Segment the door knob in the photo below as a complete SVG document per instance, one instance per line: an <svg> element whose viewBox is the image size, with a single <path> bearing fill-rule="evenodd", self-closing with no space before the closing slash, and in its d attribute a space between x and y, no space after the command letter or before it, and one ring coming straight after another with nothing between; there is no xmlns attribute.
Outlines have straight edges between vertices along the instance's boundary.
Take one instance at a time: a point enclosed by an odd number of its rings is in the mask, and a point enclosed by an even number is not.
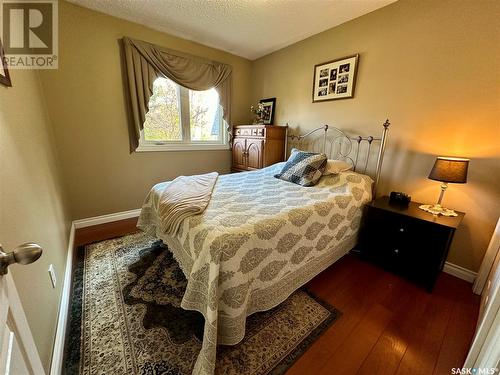
<svg viewBox="0 0 500 375"><path fill-rule="evenodd" d="M12 264L17 263L24 265L32 263L39 259L42 254L42 248L38 244L32 243L26 243L16 247L11 253L5 253L0 244L0 275L4 275L8 273L8 266Z"/></svg>

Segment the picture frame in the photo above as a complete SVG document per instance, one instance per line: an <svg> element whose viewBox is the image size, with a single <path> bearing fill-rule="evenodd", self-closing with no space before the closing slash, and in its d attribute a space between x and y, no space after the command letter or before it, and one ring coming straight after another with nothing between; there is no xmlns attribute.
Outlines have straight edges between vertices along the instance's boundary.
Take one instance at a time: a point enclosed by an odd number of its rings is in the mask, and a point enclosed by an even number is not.
<svg viewBox="0 0 500 375"><path fill-rule="evenodd" d="M0 38L0 84L5 85L3 86L11 87L12 85L9 72L8 67L4 58L4 52L2 42Z"/></svg>
<svg viewBox="0 0 500 375"><path fill-rule="evenodd" d="M318 64L314 66L312 103L340 99L353 98L355 89L357 71L359 60L359 54L348 56Z"/></svg>
<svg viewBox="0 0 500 375"><path fill-rule="evenodd" d="M276 104L276 98L270 98L266 99L262 99L258 102L264 105L264 109L263 113L261 117L263 122L263 124L270 125L274 124L274 119Z"/></svg>

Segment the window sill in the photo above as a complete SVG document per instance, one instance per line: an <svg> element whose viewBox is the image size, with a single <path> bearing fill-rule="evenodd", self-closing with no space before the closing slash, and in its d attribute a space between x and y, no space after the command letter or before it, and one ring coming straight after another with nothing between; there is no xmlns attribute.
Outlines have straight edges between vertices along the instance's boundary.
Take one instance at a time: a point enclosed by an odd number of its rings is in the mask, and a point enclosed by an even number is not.
<svg viewBox="0 0 500 375"><path fill-rule="evenodd" d="M225 144L140 144L134 152L157 152L180 151L199 151L222 150L228 150L230 149L229 145Z"/></svg>

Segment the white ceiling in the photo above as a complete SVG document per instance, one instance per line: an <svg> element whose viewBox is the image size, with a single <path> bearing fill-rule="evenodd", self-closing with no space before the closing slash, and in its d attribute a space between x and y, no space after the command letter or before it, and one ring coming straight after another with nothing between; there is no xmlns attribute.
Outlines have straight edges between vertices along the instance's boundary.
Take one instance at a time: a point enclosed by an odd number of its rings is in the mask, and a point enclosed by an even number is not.
<svg viewBox="0 0 500 375"><path fill-rule="evenodd" d="M183 38L216 48L253 60L313 35L377 9L391 3L396 0L68 0L73 3L111 15L128 20Z"/></svg>

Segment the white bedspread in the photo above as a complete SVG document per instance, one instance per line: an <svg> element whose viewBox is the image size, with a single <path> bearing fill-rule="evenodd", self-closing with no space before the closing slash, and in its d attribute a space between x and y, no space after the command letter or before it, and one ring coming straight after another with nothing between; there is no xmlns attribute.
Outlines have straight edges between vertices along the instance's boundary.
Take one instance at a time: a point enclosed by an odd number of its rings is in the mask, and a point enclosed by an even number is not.
<svg viewBox="0 0 500 375"><path fill-rule="evenodd" d="M290 294L336 261L354 247L363 205L371 199L371 179L367 176L347 171L335 176L324 176L315 187L304 187L272 177L281 169L283 162L257 171L219 176L212 193L212 199L203 213L184 220L177 234L173 236L167 235L160 230L158 213L159 197L168 182L155 185L143 205L138 227L163 240L175 256L188 280L187 288L181 306L186 309L199 311L206 318L202 349L192 374L212 374L214 370L217 344L234 345L244 338L246 317L254 312L267 310L284 301Z"/></svg>

